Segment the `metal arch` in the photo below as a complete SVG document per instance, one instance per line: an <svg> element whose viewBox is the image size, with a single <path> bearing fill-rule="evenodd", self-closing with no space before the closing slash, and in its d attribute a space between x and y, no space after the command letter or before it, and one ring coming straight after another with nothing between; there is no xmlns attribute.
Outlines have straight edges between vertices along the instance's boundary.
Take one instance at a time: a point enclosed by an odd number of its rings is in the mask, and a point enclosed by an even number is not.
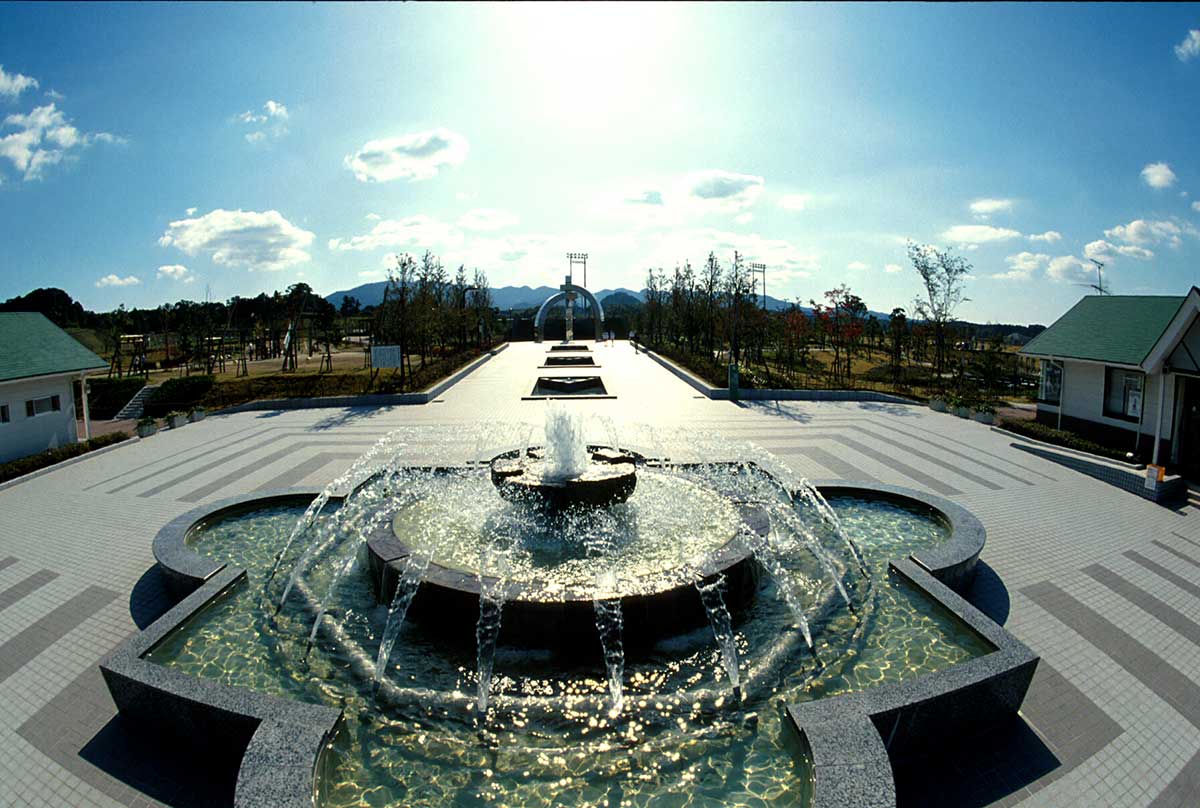
<svg viewBox="0 0 1200 808"><path fill-rule="evenodd" d="M546 315L552 306L565 298L567 292L574 292L588 300L592 308L592 317L595 327L595 341L601 341L605 319L602 306L592 293L585 288L574 284L564 284L559 290L545 300L536 314L534 325L535 341L540 343L543 339L543 328Z"/></svg>

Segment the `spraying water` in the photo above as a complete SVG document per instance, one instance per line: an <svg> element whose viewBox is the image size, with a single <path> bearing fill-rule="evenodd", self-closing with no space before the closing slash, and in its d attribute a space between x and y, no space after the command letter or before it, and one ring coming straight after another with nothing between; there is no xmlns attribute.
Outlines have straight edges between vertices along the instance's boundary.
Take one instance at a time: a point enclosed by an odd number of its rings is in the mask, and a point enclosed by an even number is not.
<svg viewBox="0 0 1200 808"><path fill-rule="evenodd" d="M396 641L408 610L431 561L431 555L427 552L422 551L410 554L406 560L404 570L398 581L389 611L376 662L375 679L378 683L384 676Z"/></svg>
<svg viewBox="0 0 1200 808"><path fill-rule="evenodd" d="M476 630L477 652L477 689L476 710L480 717L486 716L493 674L496 645L501 625L501 619L507 582L505 573L506 565L502 555L493 548L489 548L482 556L478 578L480 588L479 617Z"/></svg>
<svg viewBox="0 0 1200 808"><path fill-rule="evenodd" d="M707 584L697 575L694 580L695 587L701 598L720 651L722 663L729 679L730 685L735 693L740 693L741 681L738 656L730 614L723 597L724 575L718 575L715 580Z"/></svg>
<svg viewBox="0 0 1200 808"><path fill-rule="evenodd" d="M559 480L573 479L582 475L587 469L590 457L588 453L583 420L578 414L570 412L560 406L552 406L547 409L545 422L546 444L546 475L548 479Z"/></svg>

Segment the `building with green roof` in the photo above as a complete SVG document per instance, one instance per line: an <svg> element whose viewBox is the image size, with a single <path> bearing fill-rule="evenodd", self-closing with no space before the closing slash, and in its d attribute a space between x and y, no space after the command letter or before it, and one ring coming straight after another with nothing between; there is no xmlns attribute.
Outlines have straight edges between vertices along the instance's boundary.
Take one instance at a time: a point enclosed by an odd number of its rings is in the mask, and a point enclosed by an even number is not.
<svg viewBox="0 0 1200 808"><path fill-rule="evenodd" d="M78 438L73 386L77 380L82 387L87 374L108 367L107 362L86 348L40 313L28 312L0 312L0 462L9 460L75 442ZM85 394L83 397L84 437L91 435Z"/></svg>
<svg viewBox="0 0 1200 808"><path fill-rule="evenodd" d="M1021 349L1021 354L1042 359L1042 367L1037 416L1039 421L1077 432L1116 447L1127 445L1130 451L1155 464L1171 465L1194 477L1200 472L1200 293L1195 286L1184 296L1087 296Z"/></svg>

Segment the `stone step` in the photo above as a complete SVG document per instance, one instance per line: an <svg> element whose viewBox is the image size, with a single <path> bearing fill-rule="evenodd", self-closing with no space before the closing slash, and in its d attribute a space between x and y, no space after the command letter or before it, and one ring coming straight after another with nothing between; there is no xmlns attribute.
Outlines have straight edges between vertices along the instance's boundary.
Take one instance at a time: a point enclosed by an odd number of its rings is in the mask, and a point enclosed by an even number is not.
<svg viewBox="0 0 1200 808"><path fill-rule="evenodd" d="M113 420L117 420L136 419L141 417L144 411L144 405L147 398L157 389L158 385L145 385L138 392L114 417Z"/></svg>

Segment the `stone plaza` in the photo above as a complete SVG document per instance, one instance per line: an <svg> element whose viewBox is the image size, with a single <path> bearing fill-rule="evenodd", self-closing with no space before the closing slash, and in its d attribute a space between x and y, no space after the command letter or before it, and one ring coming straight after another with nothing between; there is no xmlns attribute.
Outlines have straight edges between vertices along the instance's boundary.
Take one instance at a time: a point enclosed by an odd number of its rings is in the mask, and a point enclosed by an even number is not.
<svg viewBox="0 0 1200 808"><path fill-rule="evenodd" d="M629 424L711 433L761 446L807 477L899 485L949 499L978 516L988 537L967 600L1041 657L1017 723L997 730L968 749L956 749L895 772L900 805L1189 806L1200 796L1200 517L1194 505L1169 509L1080 473L1042 447L1037 454L1015 448L1024 439L971 421L894 401L714 401L626 341L589 344L608 396L567 402L563 406ZM171 603L150 548L161 527L198 506L257 491L302 487L320 489L390 430L404 426L474 427L489 423L540 423L548 402L527 399L547 345L514 342L427 404L248 411L211 415L202 422L110 448L0 487L0 805L201 805L209 800L187 762L173 759L119 718L97 667L100 660L157 618ZM465 440L432 462L461 462L475 447Z"/></svg>

